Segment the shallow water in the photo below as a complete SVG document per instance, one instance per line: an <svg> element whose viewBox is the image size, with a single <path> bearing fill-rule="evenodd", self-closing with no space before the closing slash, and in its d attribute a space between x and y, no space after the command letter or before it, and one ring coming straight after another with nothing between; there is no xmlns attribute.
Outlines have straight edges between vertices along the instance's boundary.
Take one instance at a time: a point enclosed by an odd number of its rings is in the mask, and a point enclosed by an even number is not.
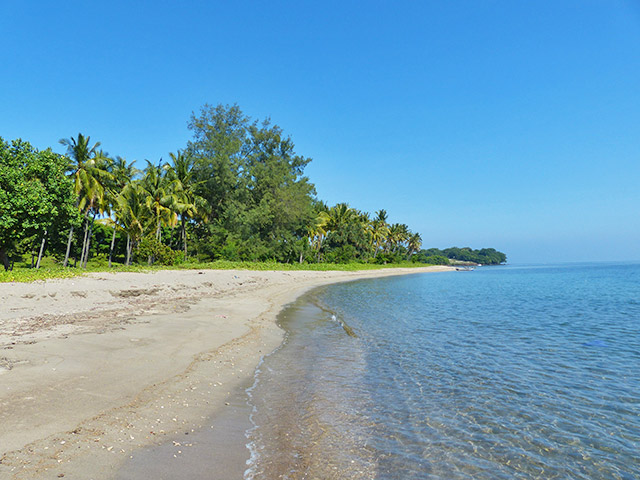
<svg viewBox="0 0 640 480"><path fill-rule="evenodd" d="M245 478L511 479L516 478L632 479L640 476L640 265L606 264L485 267L472 272L424 274L359 281L320 288L288 307L281 316L281 323L288 333L285 344L261 364L250 393L255 427L248 434L253 455ZM348 336L344 324L352 329L357 337Z"/></svg>

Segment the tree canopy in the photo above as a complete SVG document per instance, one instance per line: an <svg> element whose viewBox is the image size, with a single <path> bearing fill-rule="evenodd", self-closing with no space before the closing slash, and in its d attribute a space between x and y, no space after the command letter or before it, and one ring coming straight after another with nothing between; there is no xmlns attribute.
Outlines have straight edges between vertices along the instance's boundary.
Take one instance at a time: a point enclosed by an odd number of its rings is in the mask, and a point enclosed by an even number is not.
<svg viewBox="0 0 640 480"><path fill-rule="evenodd" d="M71 178L66 175L68 167L68 159L49 150L39 151L23 140L15 140L9 143L0 138L0 250L7 251L18 249L31 250L36 248L43 236L47 235L53 238L59 238L61 229L68 225L78 223L79 215L75 205L76 199Z"/></svg>
<svg viewBox="0 0 640 480"><path fill-rule="evenodd" d="M417 259L426 263L434 263L435 257L439 257L438 261L443 261L440 259L454 260L462 262L468 262L486 265L496 265L505 263L507 259L506 254L498 251L493 248L486 248L475 250L468 247L460 248L456 247L452 247L443 250L432 248L420 251Z"/></svg>
<svg viewBox="0 0 640 480"><path fill-rule="evenodd" d="M68 148L66 156L53 153L50 149L39 151L22 140L0 141L0 248L2 252L41 254L45 250L57 261L86 267L88 259L128 264L132 262L170 264L186 261L233 260L314 263L321 262L338 263L361 262L387 263L450 259L488 264L505 262L507 256L493 249L474 250L470 249L422 250L422 236L403 223L390 223L387 211L383 208L371 214L344 203L329 206L317 198L314 186L304 172L311 159L298 153L290 136L268 119L260 121L249 118L237 105L205 105L187 122L193 137L184 147L169 154L169 161L148 161L141 172L122 157L112 157L82 133L59 142Z"/></svg>

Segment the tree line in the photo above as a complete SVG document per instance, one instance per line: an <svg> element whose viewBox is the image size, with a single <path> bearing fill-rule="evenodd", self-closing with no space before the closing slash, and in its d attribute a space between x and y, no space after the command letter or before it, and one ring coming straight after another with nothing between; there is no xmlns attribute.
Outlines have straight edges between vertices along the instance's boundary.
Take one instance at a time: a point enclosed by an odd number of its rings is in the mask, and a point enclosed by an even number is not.
<svg viewBox="0 0 640 480"><path fill-rule="evenodd" d="M329 206L317 198L315 188L303 172L310 159L297 154L291 138L267 119L261 122L248 118L238 106L206 105L191 116L188 126L193 135L185 148L169 155L169 161L147 162L142 171L122 157L109 155L100 144L81 134L59 141L67 150L63 156L48 149L40 151L23 140L6 141L0 138L0 258L7 269L11 256L31 253L31 266L38 267L44 254L65 266L86 267L89 260L107 265L137 263L170 265L183 262L205 262L219 259L232 260L313 263L340 263L359 262L392 263L427 258L421 252L422 238L405 224L389 222L384 208L372 214L355 209L344 203Z"/></svg>
<svg viewBox="0 0 640 480"><path fill-rule="evenodd" d="M172 264L183 261L236 260L289 262L310 262L395 261L411 257L420 248L421 238L404 224L389 224L384 209L372 217L343 203L330 207L316 198L314 187L303 172L310 159L295 154L293 141L268 120L257 122L244 115L238 106L205 105L197 115L193 114L189 123L193 136L185 148L169 155L169 161L149 162L142 171L123 158L105 153L100 144L81 134L60 141L67 149L66 155L55 154L51 149L40 151L23 140L6 141L0 138L0 250L5 268L11 254L32 253L32 265L38 267L43 254L53 256L63 265L86 267L89 258L126 264L134 262Z"/></svg>
<svg viewBox="0 0 640 480"><path fill-rule="evenodd" d="M416 260L424 263L439 264L451 264L450 260L480 264L485 265L498 265L506 262L507 258L505 254L492 248L486 248L475 250L468 247L460 248L456 247L452 247L443 250L432 248L420 251L416 257Z"/></svg>

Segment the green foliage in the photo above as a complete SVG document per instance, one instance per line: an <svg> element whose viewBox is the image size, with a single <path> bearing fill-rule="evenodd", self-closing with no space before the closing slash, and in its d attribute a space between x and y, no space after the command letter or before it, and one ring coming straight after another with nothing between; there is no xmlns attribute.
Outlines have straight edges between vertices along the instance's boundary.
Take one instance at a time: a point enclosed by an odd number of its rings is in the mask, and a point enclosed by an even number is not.
<svg viewBox="0 0 640 480"><path fill-rule="evenodd" d="M349 263L343 264L321 263L302 264L296 263L255 262L219 260L213 262L199 263L187 262L169 267L170 269L227 270L280 271L357 271L393 268L410 268L423 267L424 263L406 262L382 265L377 264ZM23 266L7 272L0 271L0 283L15 282L29 282L60 278L70 278L83 275L88 272L109 272L114 270L132 272L149 272L168 269L167 266L153 265L134 265L130 266L118 265L114 268L109 269L102 255L96 263L89 262L87 269L63 268L59 266L48 266L37 270ZM179 252L175 261L179 262L180 257Z"/></svg>
<svg viewBox="0 0 640 480"><path fill-rule="evenodd" d="M313 186L303 172L310 159L295 154L293 141L278 127L267 121L259 123L246 117L236 105L211 107L205 104L199 116L193 115L189 126L194 133L194 139L188 144L188 152L194 159L194 175L198 182L196 193L208 202L210 218L216 226L209 230L223 246L215 248L206 234L196 239L196 249L211 258L221 258L233 260L275 260L283 262L295 261L299 255L295 245L304 233L313 215Z"/></svg>
<svg viewBox="0 0 640 480"><path fill-rule="evenodd" d="M492 248L485 248L478 250L474 250L468 247L462 248L452 247L444 250L440 250L436 248L432 248L425 250L421 250L418 255L419 261L426 263L432 263L426 259L430 257L444 257L455 261L476 263L486 265L495 265L505 263L507 258L505 254Z"/></svg>
<svg viewBox="0 0 640 480"><path fill-rule="evenodd" d="M445 264L450 259L488 264L506 262L506 255L491 249L474 250L463 248L421 250L422 237L403 223L390 223L386 210L382 209L371 215L341 202L331 207L316 199L314 186L303 172L311 160L297 153L292 139L268 119L262 122L249 118L236 106L205 106L196 114L192 114L189 127L193 134L185 149L169 154L170 162L149 162L142 173L121 157L111 158L83 134L59 141L67 147L67 158L49 151L39 152L19 139L10 144L0 140L0 258L6 264L7 254L36 253L45 238L51 258L60 261L64 252L64 263L91 269L130 263L134 256L141 265L150 261L158 265L196 265L205 262L245 262L249 265L319 265L354 265L380 266L416 263Z"/></svg>
<svg viewBox="0 0 640 480"><path fill-rule="evenodd" d="M414 257L417 262L433 265L450 265L450 261L447 257L440 255L426 255L421 252Z"/></svg>
<svg viewBox="0 0 640 480"><path fill-rule="evenodd" d="M154 263L159 265L170 266L175 265L178 260L178 253L167 246L161 243L158 239L151 235L150 235L143 238L139 244L136 253L138 262L146 262L148 258L152 258Z"/></svg>
<svg viewBox="0 0 640 480"><path fill-rule="evenodd" d="M27 268L15 268L11 271L4 271L0 270L0 283L10 283L14 282L23 283L56 278L69 278L80 275L79 271L60 267L55 268L43 268L39 269Z"/></svg>
<svg viewBox="0 0 640 480"><path fill-rule="evenodd" d="M14 140L9 144L0 137L0 249L7 251L18 249L22 251L32 251L38 247L46 231L48 238L58 239L64 229L70 225L79 223L79 217L74 204L73 184L65 174L68 164L66 159L50 150L38 151L27 142L20 140Z"/></svg>

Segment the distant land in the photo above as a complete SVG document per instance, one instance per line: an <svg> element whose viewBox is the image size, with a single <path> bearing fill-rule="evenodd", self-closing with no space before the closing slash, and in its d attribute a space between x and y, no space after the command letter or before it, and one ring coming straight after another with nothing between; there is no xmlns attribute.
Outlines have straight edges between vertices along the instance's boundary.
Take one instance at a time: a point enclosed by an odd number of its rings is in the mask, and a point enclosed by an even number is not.
<svg viewBox="0 0 640 480"><path fill-rule="evenodd" d="M484 248L477 250L466 247L460 248L456 247L453 247L442 250L436 248L424 249L416 254L416 260L422 263L441 265L446 265L458 263L469 263L485 265L497 265L506 263L507 257L505 253L498 251L493 248Z"/></svg>

